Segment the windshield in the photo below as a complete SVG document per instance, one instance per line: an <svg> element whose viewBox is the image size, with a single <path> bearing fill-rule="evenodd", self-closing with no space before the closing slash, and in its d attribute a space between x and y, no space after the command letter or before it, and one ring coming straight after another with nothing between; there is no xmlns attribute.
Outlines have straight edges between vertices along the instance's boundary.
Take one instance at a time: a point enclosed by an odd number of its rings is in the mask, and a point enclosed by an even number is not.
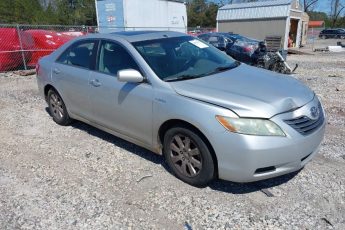
<svg viewBox="0 0 345 230"><path fill-rule="evenodd" d="M193 37L188 36L168 38L136 42L132 43L133 45L138 51L161 80L168 81L183 80L201 77L236 67L239 63L212 46Z"/></svg>

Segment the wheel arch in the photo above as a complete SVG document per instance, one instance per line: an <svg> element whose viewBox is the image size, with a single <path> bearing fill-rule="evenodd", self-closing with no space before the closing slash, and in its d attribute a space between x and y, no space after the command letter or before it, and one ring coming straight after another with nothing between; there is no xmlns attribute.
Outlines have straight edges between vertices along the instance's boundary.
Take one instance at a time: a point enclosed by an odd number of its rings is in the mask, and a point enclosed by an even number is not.
<svg viewBox="0 0 345 230"><path fill-rule="evenodd" d="M172 119L164 122L160 127L158 131L158 140L162 147L163 146L165 133L171 128L179 126L188 128L196 132L205 143L209 149L214 163L215 171L215 177L218 178L218 160L215 152L214 149L208 139L202 131L194 125L186 121L178 119Z"/></svg>
<svg viewBox="0 0 345 230"><path fill-rule="evenodd" d="M47 98L49 90L52 89L56 91L58 94L58 92L55 87L54 87L50 84L46 84L48 85L44 86L44 93L45 99L47 102Z"/></svg>

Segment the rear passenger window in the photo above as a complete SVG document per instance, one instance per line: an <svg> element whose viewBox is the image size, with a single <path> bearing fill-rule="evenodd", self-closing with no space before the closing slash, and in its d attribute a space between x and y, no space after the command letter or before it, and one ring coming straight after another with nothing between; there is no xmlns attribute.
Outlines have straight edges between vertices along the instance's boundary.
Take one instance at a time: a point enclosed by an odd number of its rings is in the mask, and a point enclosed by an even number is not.
<svg viewBox="0 0 345 230"><path fill-rule="evenodd" d="M66 50L57 60L57 62L65 64L70 65L91 69L92 62L92 58L95 46L95 41L84 41L76 44Z"/></svg>

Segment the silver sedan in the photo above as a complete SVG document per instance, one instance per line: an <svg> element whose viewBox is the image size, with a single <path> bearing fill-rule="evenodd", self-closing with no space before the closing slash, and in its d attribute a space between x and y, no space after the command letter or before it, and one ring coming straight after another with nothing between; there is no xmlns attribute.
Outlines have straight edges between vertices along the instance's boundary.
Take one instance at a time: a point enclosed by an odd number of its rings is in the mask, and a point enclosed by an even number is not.
<svg viewBox="0 0 345 230"><path fill-rule="evenodd" d="M169 32L141 31L89 35L69 42L48 56L42 58L37 66L37 78L39 90L48 103L50 112L55 122L61 125L68 125L74 120L79 120L141 146L164 156L173 173L183 181L195 186L206 186L214 177L239 182L249 182L273 177L299 170L314 157L324 136L325 128L325 115L322 106L315 93L296 79L239 63L203 41L181 33Z"/></svg>

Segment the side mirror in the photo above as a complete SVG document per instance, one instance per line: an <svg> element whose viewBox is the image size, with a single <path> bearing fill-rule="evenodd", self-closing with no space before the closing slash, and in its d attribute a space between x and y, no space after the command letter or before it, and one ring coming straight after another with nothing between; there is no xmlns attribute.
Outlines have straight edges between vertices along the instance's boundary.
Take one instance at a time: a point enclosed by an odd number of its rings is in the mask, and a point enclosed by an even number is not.
<svg viewBox="0 0 345 230"><path fill-rule="evenodd" d="M124 70L119 70L117 76L119 81L122 82L126 82L139 83L144 81L144 78L139 71L132 69L126 69Z"/></svg>

